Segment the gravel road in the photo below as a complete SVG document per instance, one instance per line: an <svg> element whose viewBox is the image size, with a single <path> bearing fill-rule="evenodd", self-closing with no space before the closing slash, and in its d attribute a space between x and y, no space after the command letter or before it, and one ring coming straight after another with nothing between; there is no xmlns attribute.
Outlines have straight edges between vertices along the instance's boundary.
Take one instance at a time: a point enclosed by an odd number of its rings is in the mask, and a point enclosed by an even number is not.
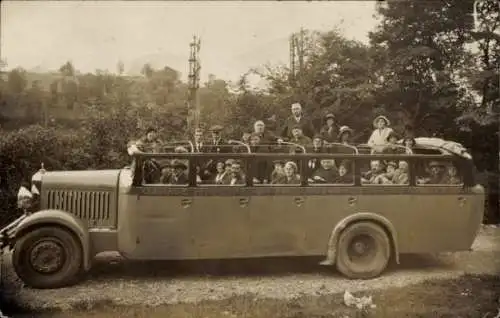
<svg viewBox="0 0 500 318"><path fill-rule="evenodd" d="M243 294L253 294L258 297L287 299L305 295L320 295L341 292L347 289L352 292L390 287L400 287L432 279L455 278L467 273L482 274L500 274L500 228L485 225L473 245L474 252L447 253L436 256L432 255L415 256L411 255L402 256L400 266L391 266L382 277L367 281L352 281L343 278L333 270L317 265L317 259L292 259L209 262L176 262L142 263L121 261L115 254L101 254L98 262L85 280L75 286L56 290L36 290L24 287L9 265L10 257L6 254L7 272L4 286L7 298L14 298L17 303L32 309L53 309L92 308L95 304L112 303L119 305L136 305L155 306L180 302L194 302L210 299L216 300Z"/></svg>

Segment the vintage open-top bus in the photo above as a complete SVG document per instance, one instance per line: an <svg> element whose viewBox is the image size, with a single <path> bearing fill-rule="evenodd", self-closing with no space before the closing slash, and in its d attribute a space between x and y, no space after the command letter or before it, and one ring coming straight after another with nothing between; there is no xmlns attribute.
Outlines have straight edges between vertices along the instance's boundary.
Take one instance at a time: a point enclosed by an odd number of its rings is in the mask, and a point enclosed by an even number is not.
<svg viewBox="0 0 500 318"><path fill-rule="evenodd" d="M401 253L429 253L470 249L483 220L484 188L474 183L474 166L470 156L462 156L438 147L422 147L405 154L373 154L354 147L353 153L253 153L246 146L242 152L212 153L135 153L132 166L114 170L86 171L48 171L33 178L33 195L20 196L19 205L28 211L0 233L3 246L13 248L12 261L17 275L27 284L36 288L56 288L76 282L83 272L88 271L96 254L107 251L116 251L126 258L137 260L175 260L249 258L280 256L325 256L322 265L335 267L348 278L368 279L380 275L391 260L398 262ZM318 182L307 173L311 160L318 160L323 164L344 162L351 174L351 182ZM296 168L297 182L277 182L257 180L258 166L263 162L271 164L275 161L294 162L286 167ZM407 177L404 183L370 183L367 170L392 161L403 163ZM240 182L221 184L203 180L199 177L208 162L225 162L230 158L238 164L230 166L233 177L242 172ZM144 167L150 162L164 163L185 176L169 183L146 182ZM433 166L452 167L458 182L431 182L424 176Z"/></svg>

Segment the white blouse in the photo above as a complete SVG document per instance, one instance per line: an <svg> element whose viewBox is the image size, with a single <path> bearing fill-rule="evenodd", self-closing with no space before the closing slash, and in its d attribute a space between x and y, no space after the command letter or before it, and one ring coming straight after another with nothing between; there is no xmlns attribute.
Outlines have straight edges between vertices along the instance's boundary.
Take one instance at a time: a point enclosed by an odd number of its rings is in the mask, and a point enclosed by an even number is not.
<svg viewBox="0 0 500 318"><path fill-rule="evenodd" d="M382 129L375 129L372 133L367 143L368 143L369 146L384 145L387 143L387 138L389 134L394 130L390 127L386 127Z"/></svg>

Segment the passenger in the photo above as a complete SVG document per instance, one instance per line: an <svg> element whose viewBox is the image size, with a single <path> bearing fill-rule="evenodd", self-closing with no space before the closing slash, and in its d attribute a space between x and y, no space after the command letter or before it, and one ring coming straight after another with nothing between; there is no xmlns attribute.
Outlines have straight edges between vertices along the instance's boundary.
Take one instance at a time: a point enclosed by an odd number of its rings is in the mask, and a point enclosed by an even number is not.
<svg viewBox="0 0 500 318"><path fill-rule="evenodd" d="M227 142L222 138L221 133L223 127L219 125L213 125L210 130L212 134L212 138L210 141L210 147L209 147L207 152L214 153L227 153L231 151L229 149L228 151Z"/></svg>
<svg viewBox="0 0 500 318"><path fill-rule="evenodd" d="M231 174L230 173L229 184L232 185L245 185L246 183L246 177L242 171L241 166L241 162L237 160L235 160L232 164L230 168Z"/></svg>
<svg viewBox="0 0 500 318"><path fill-rule="evenodd" d="M325 117L326 125L321 128L320 133L321 136L323 140L329 143L337 142L337 127L335 121L335 117L332 113L328 113Z"/></svg>
<svg viewBox="0 0 500 318"><path fill-rule="evenodd" d="M226 171L226 166L224 162L220 161L221 162L217 162L216 166L217 172L213 181L214 184L228 184L229 182L230 172L228 168Z"/></svg>
<svg viewBox="0 0 500 318"><path fill-rule="evenodd" d="M284 175L283 177L276 180L275 179L275 184L299 184L301 183L300 176L297 172L298 172L298 168L296 163L292 161L288 161L284 166Z"/></svg>
<svg viewBox="0 0 500 318"><path fill-rule="evenodd" d="M266 159L260 158L256 158L254 168L254 176L253 183L267 183L267 177L269 173ZM261 145L260 135L256 133L252 133L250 140L250 146L252 153L265 153L269 152L268 149L268 145Z"/></svg>
<svg viewBox="0 0 500 318"><path fill-rule="evenodd" d="M250 142L251 133L247 132L243 132L242 136L241 141L246 144L249 144Z"/></svg>
<svg viewBox="0 0 500 318"><path fill-rule="evenodd" d="M350 171L351 165L349 161L347 160L343 160L339 165L338 170L338 174L334 181L335 184L353 184L354 180L352 172Z"/></svg>
<svg viewBox="0 0 500 318"><path fill-rule="evenodd" d="M169 184L178 185L183 185L188 183L188 178L186 173L187 167L182 161L174 159L172 163L173 172L169 179Z"/></svg>
<svg viewBox="0 0 500 318"><path fill-rule="evenodd" d="M342 126L339 131L339 142L345 145L352 145L351 139L352 137L353 131L350 127L346 126Z"/></svg>
<svg viewBox="0 0 500 318"><path fill-rule="evenodd" d="M388 126L390 126L390 122L387 117L383 116L377 116L373 122L375 129L372 133L367 143L372 149L376 147L385 145L387 141L387 136L394 130Z"/></svg>
<svg viewBox="0 0 500 318"><path fill-rule="evenodd" d="M316 153L325 153L326 149L324 148L323 143L322 136L318 134L316 134L312 142L312 146L310 150L307 152ZM320 160L315 158L308 161L308 168L307 175L312 175L320 166Z"/></svg>
<svg viewBox="0 0 500 318"><path fill-rule="evenodd" d="M403 145L408 148L412 149L416 146L416 142L414 138L409 137L405 137L403 140Z"/></svg>
<svg viewBox="0 0 500 318"><path fill-rule="evenodd" d="M254 130L253 135L256 135L260 137L260 143L264 145L270 145L275 143L277 139L277 138L273 133L266 129L264 122L261 120L259 120L254 123Z"/></svg>
<svg viewBox="0 0 500 318"><path fill-rule="evenodd" d="M309 181L315 183L325 183L330 184L334 183L338 175L337 171L335 167L335 161L332 159L324 159L322 160L321 161L321 167L318 168L314 173Z"/></svg>
<svg viewBox="0 0 500 318"><path fill-rule="evenodd" d="M160 183L164 184L168 184L170 181L170 179L173 174L173 169L170 163L166 163L162 168L161 172Z"/></svg>
<svg viewBox="0 0 500 318"><path fill-rule="evenodd" d="M394 173L394 175L392 180L394 184L399 184L399 185L403 184L407 184L409 183L408 174L409 169L408 168L408 162L404 161L399 161L398 168Z"/></svg>
<svg viewBox="0 0 500 318"><path fill-rule="evenodd" d="M428 164L430 173L429 171L430 177L420 178L416 181L420 184L447 184L447 176L444 169L444 165L440 162L436 161L432 161Z"/></svg>
<svg viewBox="0 0 500 318"><path fill-rule="evenodd" d="M157 130L151 127L146 130L146 134L138 140L134 142L129 142L128 149L129 147L129 154L139 151L139 152L152 153L156 153L160 152L160 147L164 144L162 140L158 137Z"/></svg>
<svg viewBox="0 0 500 318"><path fill-rule="evenodd" d="M336 145L332 147L333 151L333 152L337 153L354 154L355 150L351 148L345 147L346 146L352 146L353 146L351 140L353 132L353 131L350 127L346 126L342 126L339 131L339 141L343 146Z"/></svg>
<svg viewBox="0 0 500 318"><path fill-rule="evenodd" d="M380 178L382 179L381 183L384 184L393 184L395 175L398 168L398 163L394 161L389 161L386 166L386 172L378 178Z"/></svg>
<svg viewBox="0 0 500 318"><path fill-rule="evenodd" d="M157 153L161 152L161 148L163 144L162 140L158 138L157 130L153 128L148 128L145 135L138 140L134 142L128 142L128 151L129 155L142 152L147 153ZM142 166L143 180L144 183L149 184L157 183L161 177L162 163L154 159L147 159Z"/></svg>
<svg viewBox="0 0 500 318"><path fill-rule="evenodd" d="M194 135L194 140L193 145L194 143L195 152L198 153L206 152L205 144L203 136L203 130L200 128L196 128Z"/></svg>
<svg viewBox="0 0 500 318"><path fill-rule="evenodd" d="M289 141L300 145L301 145L305 147L309 146L312 144L312 140L307 136L304 135L302 129L300 125L295 125L292 129L292 139Z"/></svg>
<svg viewBox="0 0 500 318"><path fill-rule="evenodd" d="M458 170L454 164L450 164L447 169L448 177L448 184L461 184L462 182L459 176L458 175Z"/></svg>
<svg viewBox="0 0 500 318"><path fill-rule="evenodd" d="M384 154L402 154L406 153L406 150L398 145L397 144L399 137L396 132L392 131L391 131L387 137L387 143L385 147L380 151Z"/></svg>
<svg viewBox="0 0 500 318"><path fill-rule="evenodd" d="M381 177L384 173L384 167L382 163L378 160L374 160L370 162L370 171L367 172L363 178L362 176L362 183L376 184L380 184L383 182L383 178Z"/></svg>
<svg viewBox="0 0 500 318"><path fill-rule="evenodd" d="M314 134L314 129L310 120L305 117L302 111L302 107L300 103L293 103L291 106L291 110L292 114L287 118L285 122L281 134L281 138L277 141L283 141L288 138L293 138L293 131L292 133L294 127L299 126L304 135L310 138L312 138Z"/></svg>
<svg viewBox="0 0 500 318"><path fill-rule="evenodd" d="M270 179L272 184L276 183L277 180L284 177L285 176L284 169L284 161L279 159L273 161L274 167L273 171L271 173L271 177Z"/></svg>

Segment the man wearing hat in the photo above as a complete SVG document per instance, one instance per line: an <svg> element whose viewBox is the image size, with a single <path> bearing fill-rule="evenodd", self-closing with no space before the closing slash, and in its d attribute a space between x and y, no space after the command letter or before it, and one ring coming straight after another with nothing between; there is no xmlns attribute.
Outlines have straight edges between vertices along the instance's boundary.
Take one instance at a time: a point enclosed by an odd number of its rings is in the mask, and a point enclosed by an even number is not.
<svg viewBox="0 0 500 318"><path fill-rule="evenodd" d="M174 159L171 164L173 171L169 179L169 184L178 185L186 185L188 182L188 177L185 171L186 171L188 167L181 160L175 159Z"/></svg>
<svg viewBox="0 0 500 318"><path fill-rule="evenodd" d="M374 118L373 124L375 129L372 133L367 143L371 147L373 148L377 146L384 146L387 142L387 138L393 130L390 126L390 122L388 118L382 115L381 115Z"/></svg>
<svg viewBox="0 0 500 318"><path fill-rule="evenodd" d="M335 117L332 113L328 113L325 117L325 122L326 120L325 126L322 127L320 131L320 135L321 135L323 140L329 143L336 142L337 140L337 128L335 124Z"/></svg>
<svg viewBox="0 0 500 318"><path fill-rule="evenodd" d="M293 127L299 126L304 135L310 138L312 138L314 134L314 129L312 124L310 120L305 117L302 111L302 107L300 103L293 103L291 106L291 110L292 114L286 120L283 126L280 140L282 141L286 138L293 138Z"/></svg>
<svg viewBox="0 0 500 318"><path fill-rule="evenodd" d="M429 177L417 180L419 184L446 184L448 180L447 181L445 170L445 165L441 162L433 160L429 163L428 168L429 166Z"/></svg>
<svg viewBox="0 0 500 318"><path fill-rule="evenodd" d="M212 137L209 142L209 147L207 152L214 153L226 153L231 151L227 145L227 142L222 138L221 133L222 129L224 128L220 125L215 125L210 128L210 129L212 136Z"/></svg>
<svg viewBox="0 0 500 318"><path fill-rule="evenodd" d="M275 159L277 160L273 160L274 168L272 172L271 173L271 183L274 184L285 176L284 169L284 164L285 164L284 160L280 159Z"/></svg>

